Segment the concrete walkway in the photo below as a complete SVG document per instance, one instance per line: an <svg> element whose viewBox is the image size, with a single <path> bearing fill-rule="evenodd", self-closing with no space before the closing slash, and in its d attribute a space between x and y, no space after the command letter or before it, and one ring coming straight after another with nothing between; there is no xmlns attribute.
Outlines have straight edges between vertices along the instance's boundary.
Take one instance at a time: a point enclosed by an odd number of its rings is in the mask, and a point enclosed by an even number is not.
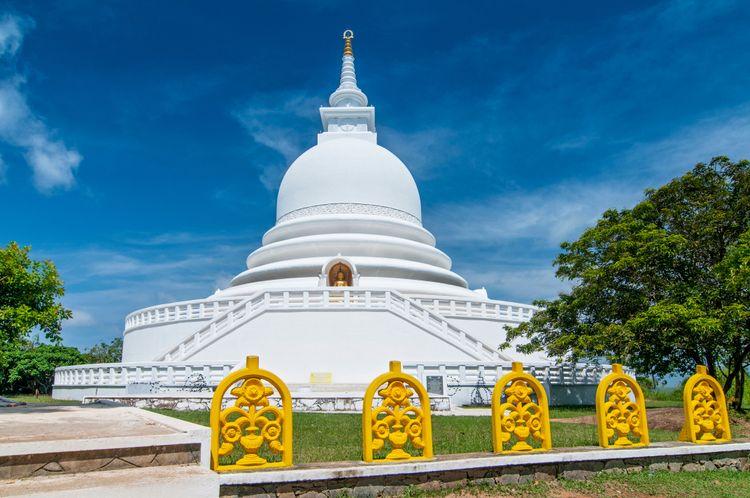
<svg viewBox="0 0 750 498"><path fill-rule="evenodd" d="M17 496L38 497L83 498L127 498L140 497L171 498L175 497L186 498L210 498L219 496L219 487L218 474L197 465L151 467L38 477L4 482L0 481L0 496L5 497Z"/></svg>
<svg viewBox="0 0 750 498"><path fill-rule="evenodd" d="M0 408L0 445L11 443L76 439L105 438L127 436L148 436L174 434L180 431L156 420L140 411L129 408L95 404L80 406L29 404L21 406Z"/></svg>
<svg viewBox="0 0 750 498"><path fill-rule="evenodd" d="M0 408L0 489L19 479L56 477L78 474L90 475L117 470L137 470L155 467L171 467L185 465L208 467L210 430L206 427L139 409L101 404L74 406L30 404L24 406Z"/></svg>

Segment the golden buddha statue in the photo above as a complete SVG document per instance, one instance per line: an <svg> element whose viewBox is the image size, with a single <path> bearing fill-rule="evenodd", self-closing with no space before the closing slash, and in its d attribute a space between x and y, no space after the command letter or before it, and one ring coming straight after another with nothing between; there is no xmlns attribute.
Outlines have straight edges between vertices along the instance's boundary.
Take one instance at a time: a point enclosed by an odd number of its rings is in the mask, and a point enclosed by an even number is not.
<svg viewBox="0 0 750 498"><path fill-rule="evenodd" d="M345 275L343 271L339 270L336 276L336 280L334 284L334 287L344 287L348 286L348 283L345 277Z"/></svg>

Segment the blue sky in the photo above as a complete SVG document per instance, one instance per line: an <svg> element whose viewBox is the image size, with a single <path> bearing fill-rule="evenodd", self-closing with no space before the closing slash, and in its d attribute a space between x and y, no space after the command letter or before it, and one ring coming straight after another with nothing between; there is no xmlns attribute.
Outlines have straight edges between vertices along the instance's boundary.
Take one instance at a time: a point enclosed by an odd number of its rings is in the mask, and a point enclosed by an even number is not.
<svg viewBox="0 0 750 498"><path fill-rule="evenodd" d="M524 301L553 296L567 285L555 280L551 264L561 241L573 239L608 207L627 207L638 201L644 188L657 185L720 153L736 159L750 157L750 3L737 1L591 2L422 2L229 2L214 7L205 2L96 2L82 1L0 3L0 244L13 240L33 247L33 256L55 260L68 287L65 302L76 314L62 330L66 343L83 347L120 335L125 314L142 306L208 295L244 268L244 257L259 245L262 233L274 223L276 187L287 165L314 142L320 126L316 111L337 84L343 28L354 29L359 84L376 107L380 143L401 157L414 174L422 196L424 222L473 288L486 286L492 298Z"/></svg>

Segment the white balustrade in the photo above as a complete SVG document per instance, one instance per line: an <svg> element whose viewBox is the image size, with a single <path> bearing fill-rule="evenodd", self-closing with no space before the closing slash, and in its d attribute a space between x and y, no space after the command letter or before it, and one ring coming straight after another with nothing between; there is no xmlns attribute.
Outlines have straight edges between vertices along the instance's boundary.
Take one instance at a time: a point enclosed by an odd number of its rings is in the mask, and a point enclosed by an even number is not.
<svg viewBox="0 0 750 498"><path fill-rule="evenodd" d="M128 315L125 320L125 331L143 326L162 323L192 320L203 320L210 319L235 305L237 303L243 300L243 298L215 300L208 299L206 300L197 300L166 304L142 309L134 312Z"/></svg>
<svg viewBox="0 0 750 498"><path fill-rule="evenodd" d="M177 386L187 383L192 373L201 373L207 385L216 386L234 367L236 363L182 363L150 362L149 363L80 365L55 368L55 386L114 385L125 385L133 383L156 383L172 386Z"/></svg>
<svg viewBox="0 0 750 498"><path fill-rule="evenodd" d="M175 303L147 308L133 312L125 318L125 331L149 325L190 320L210 320L222 314L248 298L237 298L220 300L198 300ZM472 301L468 300L423 298L408 298L424 308L436 314L448 317L459 317L476 318L518 322L529 320L537 309L533 306L495 301ZM288 291L268 292L271 306L282 305L287 308L308 308L317 304L337 305L330 298L335 291ZM363 295L355 288L339 291L342 301L352 307L371 308L373 295ZM380 291L376 298L384 298L384 291Z"/></svg>
<svg viewBox="0 0 750 498"><path fill-rule="evenodd" d="M469 386L474 385L484 385L493 386L501 376L511 371L512 362L507 361L499 362L465 362L461 363L427 362L403 362L403 368L405 372L414 375L424 383L427 376L446 376L448 384ZM605 376L611 373L611 365L602 365L590 363L564 363L560 364L544 363L524 363L524 368L543 383L559 385L596 385Z"/></svg>
<svg viewBox="0 0 750 498"><path fill-rule="evenodd" d="M517 322L529 320L538 309L534 306L496 301L474 301L455 299L440 299L415 297L410 299L417 302L423 307L443 316L450 317L457 317L478 318Z"/></svg>

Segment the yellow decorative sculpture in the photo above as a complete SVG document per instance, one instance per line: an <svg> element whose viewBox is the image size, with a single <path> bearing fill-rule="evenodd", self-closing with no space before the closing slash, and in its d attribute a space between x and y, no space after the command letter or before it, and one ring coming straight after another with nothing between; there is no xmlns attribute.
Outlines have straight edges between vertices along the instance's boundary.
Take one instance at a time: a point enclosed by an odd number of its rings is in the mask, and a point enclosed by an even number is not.
<svg viewBox="0 0 750 498"><path fill-rule="evenodd" d="M617 447L636 447L649 445L649 438L644 397L642 391L635 379L625 374L621 364L612 364L612 372L601 380L597 389L596 398L597 427L600 446L607 448L612 446Z"/></svg>
<svg viewBox="0 0 750 498"><path fill-rule="evenodd" d="M221 381L213 395L210 416L211 438L211 457L212 469L219 472L225 471L292 466L292 421L291 398L288 388L280 378L268 371L259 369L259 361L257 356L248 356L245 368L231 374ZM222 409L223 398L227 390L236 397L233 404ZM281 400L281 407L273 406L268 398L276 392ZM240 457L233 463L221 463L220 457L233 458L236 453Z"/></svg>
<svg viewBox="0 0 750 498"><path fill-rule="evenodd" d="M538 380L531 375L523 371L523 364L519 362L512 362L512 371L499 379L494 387L492 395L492 434L493 448L496 453L508 453L546 451L552 448L549 418L549 412L547 396L543 387ZM512 445L509 449L505 448L506 443ZM529 443L537 443L537 448Z"/></svg>
<svg viewBox="0 0 750 498"><path fill-rule="evenodd" d="M402 372L400 361L390 361L390 371L379 376L367 387L363 403L363 461L376 463L412 460L424 460L433 458L430 403L426 390L416 378ZM373 408L373 402L376 392L382 399L378 407ZM415 393L419 396L420 406L414 406L411 401ZM377 459L375 453L379 450L388 450L385 456ZM422 454L414 457L413 452Z"/></svg>
<svg viewBox="0 0 750 498"><path fill-rule="evenodd" d="M685 420L679 439L695 443L719 443L731 441L731 434L725 395L721 386L712 376L708 375L706 366L698 365L695 374L689 378L685 385L683 393L683 401Z"/></svg>

